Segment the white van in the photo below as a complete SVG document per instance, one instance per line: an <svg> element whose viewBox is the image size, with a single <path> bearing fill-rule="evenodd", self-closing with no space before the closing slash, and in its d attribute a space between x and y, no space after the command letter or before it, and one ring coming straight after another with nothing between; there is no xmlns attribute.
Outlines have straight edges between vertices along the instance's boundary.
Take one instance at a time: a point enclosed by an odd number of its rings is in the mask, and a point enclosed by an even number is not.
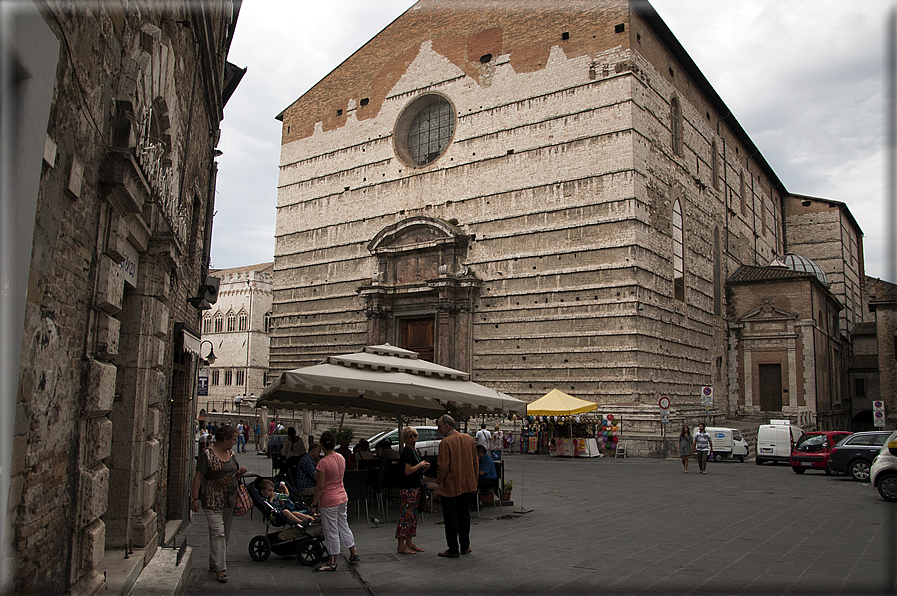
<svg viewBox="0 0 897 596"><path fill-rule="evenodd" d="M769 424L760 426L758 431L756 460L757 466L768 461L790 463L790 457L795 445L803 433L801 429L787 420L771 420Z"/></svg>
<svg viewBox="0 0 897 596"><path fill-rule="evenodd" d="M748 445L738 429L718 427L705 427L706 432L710 435L713 447L712 458L718 462L725 458L736 458L743 462L748 454Z"/></svg>

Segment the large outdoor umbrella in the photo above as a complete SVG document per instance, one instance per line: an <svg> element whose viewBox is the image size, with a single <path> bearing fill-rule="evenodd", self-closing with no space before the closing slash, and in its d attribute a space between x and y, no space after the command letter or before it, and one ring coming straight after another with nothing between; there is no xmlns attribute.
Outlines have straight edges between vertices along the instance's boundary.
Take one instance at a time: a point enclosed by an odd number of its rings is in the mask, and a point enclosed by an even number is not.
<svg viewBox="0 0 897 596"><path fill-rule="evenodd" d="M418 359L418 353L387 345L365 347L361 352L329 357L321 364L285 372L262 392L256 406L275 408L323 410L358 414L397 415L425 418L436 418L445 413L461 414L466 416L507 414L513 412L523 414L527 408L525 402L471 381L468 373Z"/></svg>

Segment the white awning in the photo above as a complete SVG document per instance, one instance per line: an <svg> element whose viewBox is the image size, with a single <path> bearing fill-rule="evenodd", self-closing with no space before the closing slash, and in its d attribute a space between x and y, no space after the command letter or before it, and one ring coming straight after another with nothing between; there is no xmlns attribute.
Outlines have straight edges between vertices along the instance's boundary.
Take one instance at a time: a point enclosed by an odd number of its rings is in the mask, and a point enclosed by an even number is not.
<svg viewBox="0 0 897 596"><path fill-rule="evenodd" d="M197 357L201 357L200 352L201 340L186 330L183 330L183 351L194 355Z"/></svg>

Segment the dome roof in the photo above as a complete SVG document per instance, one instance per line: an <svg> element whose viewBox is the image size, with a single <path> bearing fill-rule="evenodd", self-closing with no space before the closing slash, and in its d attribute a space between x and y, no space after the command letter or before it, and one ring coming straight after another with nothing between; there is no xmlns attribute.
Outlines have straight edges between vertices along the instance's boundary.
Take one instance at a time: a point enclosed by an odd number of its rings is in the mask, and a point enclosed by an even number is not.
<svg viewBox="0 0 897 596"><path fill-rule="evenodd" d="M821 268L815 262L808 258L789 252L783 256L777 257L769 263L768 267L775 267L786 268L795 271L814 273L821 283L828 285L827 277Z"/></svg>

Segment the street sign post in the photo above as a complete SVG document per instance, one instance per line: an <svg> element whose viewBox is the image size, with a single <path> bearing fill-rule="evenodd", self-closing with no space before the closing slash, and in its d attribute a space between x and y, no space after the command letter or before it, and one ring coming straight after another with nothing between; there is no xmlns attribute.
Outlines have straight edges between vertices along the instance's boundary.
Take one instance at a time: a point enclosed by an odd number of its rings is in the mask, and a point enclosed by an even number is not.
<svg viewBox="0 0 897 596"><path fill-rule="evenodd" d="M873 417L874 427L879 428L883 428L885 425L885 406L883 400L873 400Z"/></svg>

